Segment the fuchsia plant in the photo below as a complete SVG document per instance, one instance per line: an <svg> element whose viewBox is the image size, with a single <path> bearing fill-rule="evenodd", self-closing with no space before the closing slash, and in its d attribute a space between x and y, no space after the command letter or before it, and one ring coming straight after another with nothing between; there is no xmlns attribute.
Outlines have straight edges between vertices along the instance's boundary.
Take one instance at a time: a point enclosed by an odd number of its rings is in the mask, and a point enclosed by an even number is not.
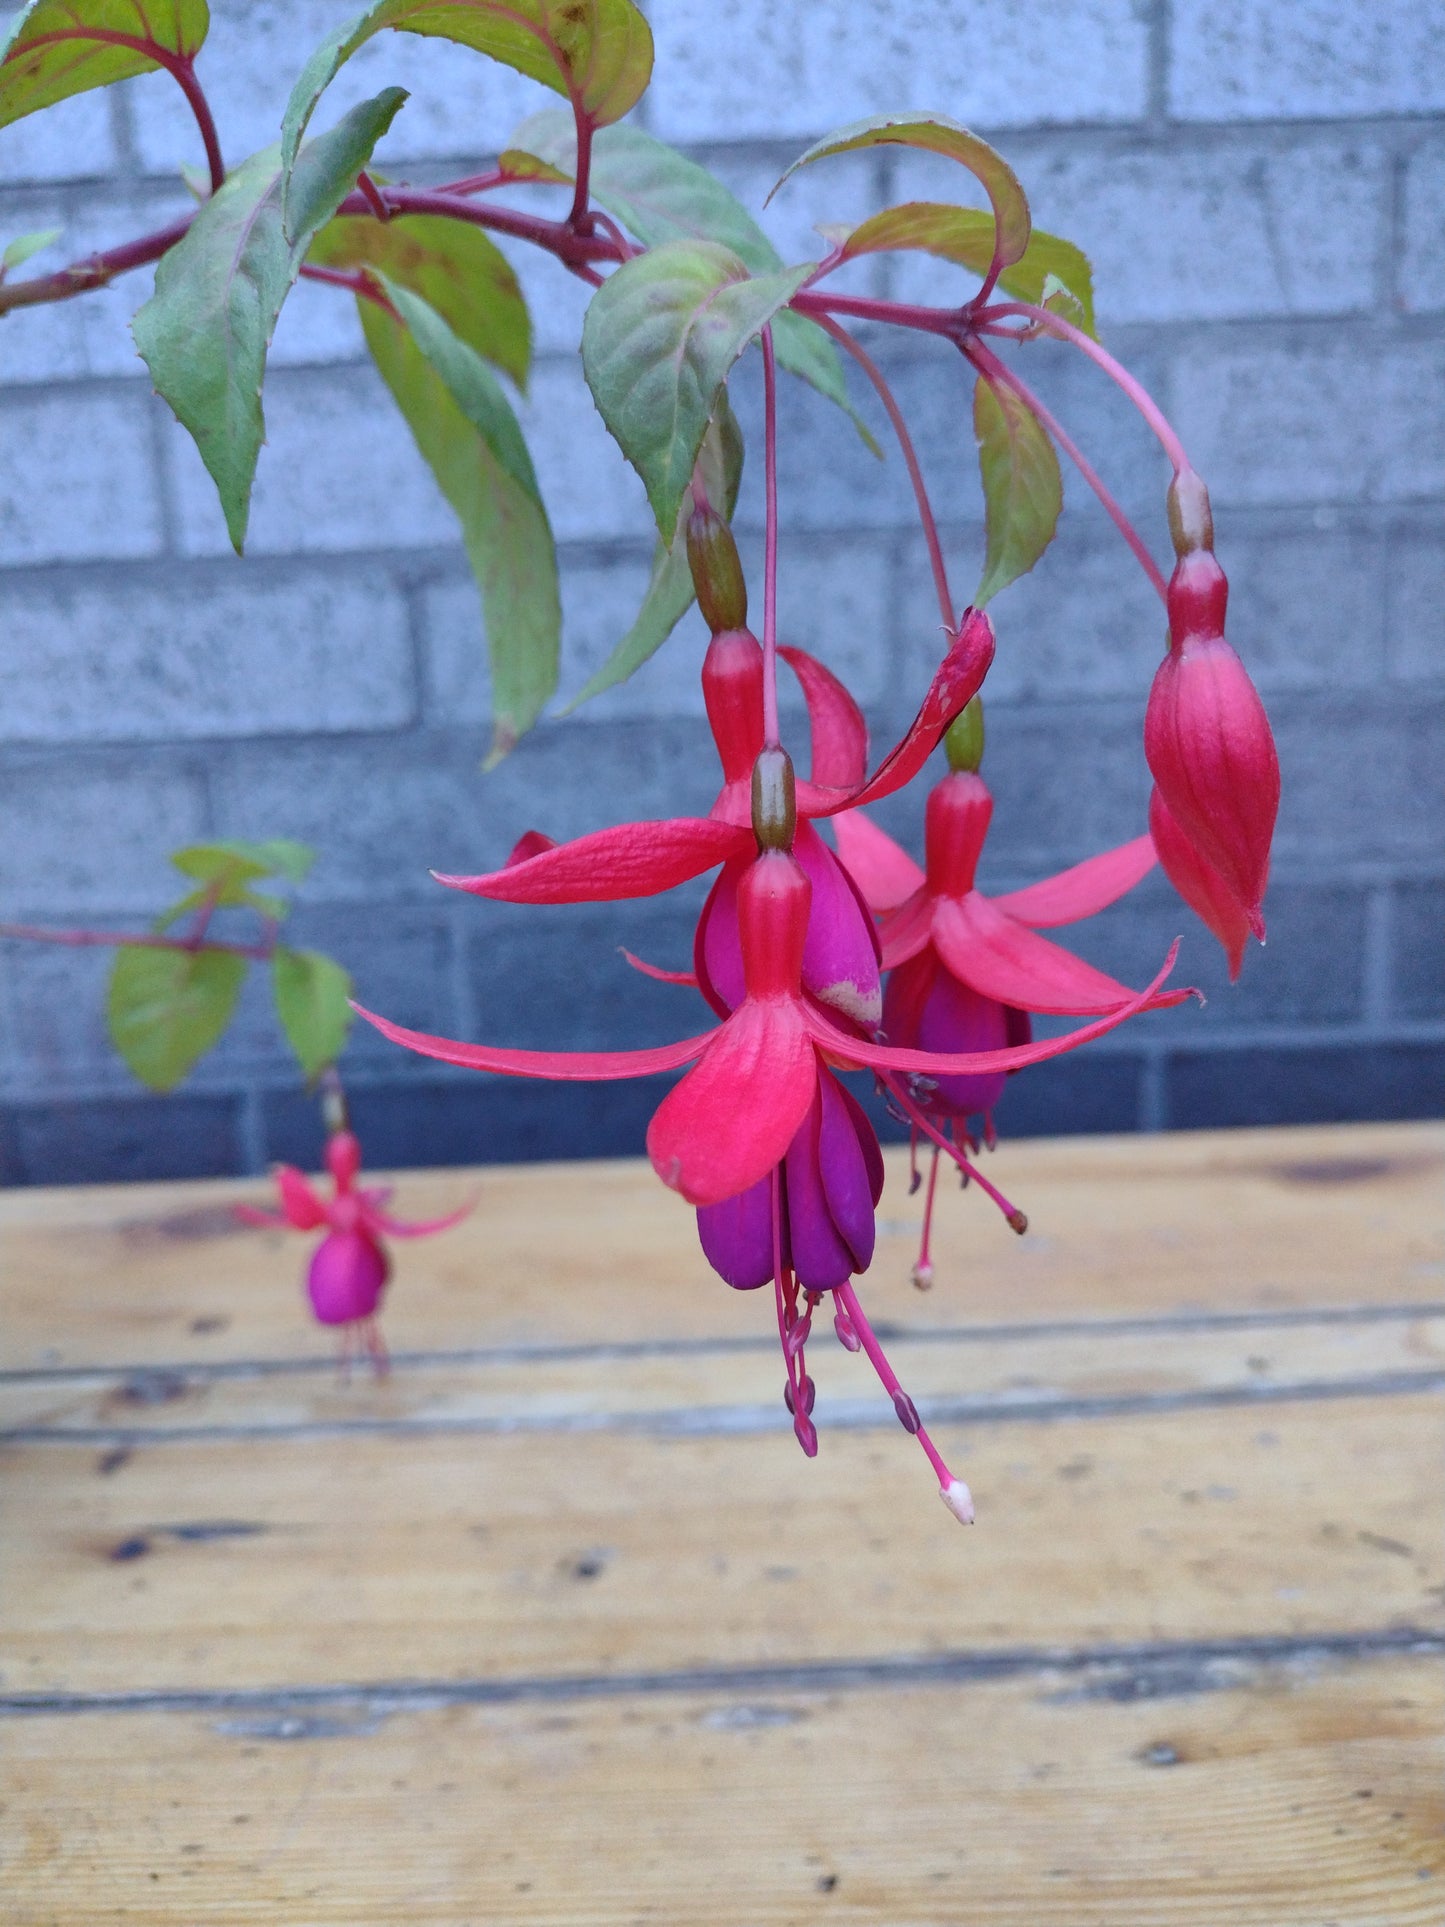
<svg viewBox="0 0 1445 1927"><path fill-rule="evenodd" d="M1279 772L1264 708L1224 632L1226 594L1205 487L1157 405L1096 339L1089 262L1069 241L1034 229L1023 188L999 153L944 114L893 113L852 124L809 148L782 178L831 155L885 145L922 149L960 164L989 206L912 202L824 234L822 259L787 266L753 219L707 171L624 119L649 82L652 36L632 0L383 0L324 42L295 82L276 146L228 171L195 66L208 20L201 0L33 0L11 26L0 63L0 125L89 87L158 68L174 77L196 115L210 182L194 215L54 273L0 284L0 310L65 299L154 260L157 283L133 330L156 386L197 441L239 550L264 428L261 398L269 340L288 290L302 276L353 294L369 349L459 519L482 599L494 697L493 761L531 727L556 690L561 622L552 531L505 382L526 383L531 327L515 276L486 231L540 246L592 289L580 350L592 400L643 484L658 529L654 568L640 611L582 699L627 677L662 645L695 597L713 635L700 672L723 781L707 816L618 825L564 844L528 830L501 871L441 883L516 905L645 897L715 869L688 971L638 968L701 992L719 1026L653 1050L563 1053L449 1041L361 1013L407 1049L492 1073L566 1079L633 1077L691 1067L653 1116L647 1148L660 1177L695 1207L704 1254L733 1287L773 1287L795 1433L810 1457L818 1448L804 1347L825 1297L843 1345L865 1350L959 1519L973 1511L879 1347L853 1284L871 1261L883 1168L872 1123L835 1072L871 1069L886 1100L935 1151L917 1280L930 1282L929 1229L940 1152L1024 1226L975 1162L1006 1077L1190 994L1161 988L1175 952L1145 990L1132 991L1037 933L1099 913L1159 864L1240 967L1247 933L1260 937ZM974 881L993 806L982 775L982 686L996 647L988 605L1047 550L1062 506L1061 449L1095 493L1165 605L1167 645L1147 706L1144 753L1155 783L1147 834L1022 891L990 899ZM778 640L777 369L792 373L853 414L839 350L857 362L894 430L916 499L947 644L912 725L869 777L866 729L856 703L824 663ZM543 83L567 103L523 122L485 173L422 189L371 172L372 155L406 98L390 88L305 139L323 92L352 53L387 28L454 40ZM985 555L971 606L958 614L921 464L886 376L849 324L917 331L968 364L986 515ZM1097 471L1019 372L1042 340L1080 350L1131 399L1158 438L1170 472L1164 507L1177 561L1169 581ZM311 1267L312 1298L322 1318L368 1318L385 1276L376 1206L355 1189L355 1139L332 1137L336 1198L326 1207L294 1172L280 1177L289 1222L331 1227ZM748 591L730 526L744 453L727 381L754 345L762 351L765 521L761 638L748 627ZM836 292L829 278L850 260L918 248L972 273L975 292L951 307L906 304ZM923 869L862 812L916 778L941 742L951 766L929 795ZM801 680L812 737L809 778L798 778L779 723L778 658ZM496 198L518 181L558 189L557 214L545 217ZM1033 1042L1032 1013L1086 1018L1068 1034Z"/></svg>

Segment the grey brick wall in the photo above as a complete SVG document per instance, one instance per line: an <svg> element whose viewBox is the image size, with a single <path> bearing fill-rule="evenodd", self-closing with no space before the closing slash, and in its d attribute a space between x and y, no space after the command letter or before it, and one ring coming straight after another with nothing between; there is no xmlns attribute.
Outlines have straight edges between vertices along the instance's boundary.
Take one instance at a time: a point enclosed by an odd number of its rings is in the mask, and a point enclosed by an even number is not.
<svg viewBox="0 0 1445 1927"><path fill-rule="evenodd" d="M808 137L884 106L935 105L996 138L1024 178L1040 221L1091 251L1107 340L1159 393L1212 484L1235 637L1272 706L1286 783L1267 948L1230 990L1210 941L1157 880L1080 936L1087 955L1136 981L1183 928L1186 976L1210 990L1208 1007L1158 1017L1012 1084L1000 1122L1025 1132L1438 1113L1445 1070L1445 0L1226 0L1190 9L1162 0L914 0L653 0L659 59L645 123L716 168L752 208ZM146 275L0 327L0 916L127 926L162 900L166 850L198 835L300 835L322 850L295 928L347 958L367 999L411 1024L533 1045L653 1041L695 1017L688 994L643 983L614 947L682 961L699 891L641 905L527 912L441 892L426 872L492 866L531 822L567 836L615 819L706 807L714 768L695 679L702 642L696 619L645 673L574 718L549 722L492 776L477 773L490 716L479 612L448 514L365 358L347 299L304 286L285 311L275 347L249 555L236 562L192 447L153 397L124 325L147 290ZM1071 483L1061 539L1040 569L1001 599L987 771L1000 801L986 882L1011 886L1139 830L1147 790L1139 723L1161 633L1157 604L1090 497ZM260 983L227 1043L172 1100L138 1097L102 1034L103 955L7 946L0 955L0 1167L12 1182L258 1168L272 1156L315 1157L317 1122L281 1052ZM827 406L789 385L783 400L783 628L833 661L869 706L879 741L904 720L938 650L937 621L901 464L877 468ZM641 492L589 407L575 357L583 290L548 260L522 259L541 354L525 415L564 561L569 693L596 667L635 607L651 547ZM67 258L157 223L186 204L176 171L197 145L174 88L158 76L0 131L0 236L63 224ZM347 1054L356 1111L374 1160L440 1161L635 1150L656 1089L510 1086L419 1066L366 1035ZM334 90L338 108L391 79L414 89L383 154L388 171L431 180L480 165L542 91L462 50L391 35L365 51ZM207 75L231 160L273 138L290 74L353 0L218 0ZM914 340L879 344L914 423L963 590L982 540L962 369ZM1157 538L1163 467L1130 408L1087 366L1038 347L1036 381ZM808 258L811 222L961 188L957 169L892 153L841 160L792 183L765 217L786 256ZM856 285L907 299L949 299L951 271L917 257L861 264ZM762 516L755 461L739 518L754 567ZM757 374L743 371L736 400L757 444ZM883 812L916 835L922 793Z"/></svg>

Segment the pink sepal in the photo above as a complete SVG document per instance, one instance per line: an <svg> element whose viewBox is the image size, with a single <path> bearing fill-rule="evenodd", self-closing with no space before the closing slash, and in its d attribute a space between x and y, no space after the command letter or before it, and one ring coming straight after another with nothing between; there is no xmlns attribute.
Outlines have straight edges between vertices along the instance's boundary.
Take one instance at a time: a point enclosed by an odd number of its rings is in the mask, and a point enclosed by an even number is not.
<svg viewBox="0 0 1445 1927"><path fill-rule="evenodd" d="M620 947L620 952L629 965L641 973L657 981L698 988L698 978L694 972L669 970L646 961L624 947Z"/></svg>
<svg viewBox="0 0 1445 1927"><path fill-rule="evenodd" d="M932 931L934 944L951 975L981 995L1036 1014L1069 1015L1103 1013L1115 1009L1136 995L1131 989L1006 915L976 890L962 899L942 898L935 902Z"/></svg>
<svg viewBox="0 0 1445 1927"><path fill-rule="evenodd" d="M275 1177L286 1221L295 1228L303 1230L314 1229L327 1221L326 1207L314 1192L305 1176L295 1167L284 1164L276 1168Z"/></svg>
<svg viewBox="0 0 1445 1927"><path fill-rule="evenodd" d="M811 735L810 783L821 788L848 789L862 784L866 775L868 738L866 723L860 708L841 681L813 656L799 649L779 644L778 653L791 665L801 685L809 715Z"/></svg>
<svg viewBox="0 0 1445 1927"><path fill-rule="evenodd" d="M1250 919L1223 877L1202 857L1177 824L1156 787L1151 794L1149 816L1152 836L1163 870L1180 896L1217 938L1226 953L1231 982L1239 978L1250 928Z"/></svg>
<svg viewBox="0 0 1445 1927"><path fill-rule="evenodd" d="M402 1239L424 1237L445 1231L460 1223L473 1212L480 1198L480 1192L455 1211L442 1217L425 1221L404 1221L393 1218L382 1210L372 1208L366 1215L371 1226L389 1236Z"/></svg>
<svg viewBox="0 0 1445 1927"><path fill-rule="evenodd" d="M741 828L709 818L681 818L616 825L551 848L495 872L469 877L436 874L436 880L449 887L499 901L541 903L604 901L647 896L675 887L750 846L751 836Z"/></svg>
<svg viewBox="0 0 1445 1927"><path fill-rule="evenodd" d="M353 1002L354 1011L390 1040L421 1055L463 1067L509 1075L566 1081L599 1081L642 1077L677 1069L701 1056L717 1031L651 1049L614 1052L551 1052L470 1044L401 1027Z"/></svg>
<svg viewBox="0 0 1445 1927"><path fill-rule="evenodd" d="M1157 860L1153 839L1147 833L1030 886L992 898L996 907L1034 929L1062 926L1092 916L1122 897L1148 874Z"/></svg>
<svg viewBox="0 0 1445 1927"><path fill-rule="evenodd" d="M232 1207L232 1214L239 1221L250 1226L264 1228L289 1228L289 1221L283 1213L264 1209L239 1202Z"/></svg>
<svg viewBox="0 0 1445 1927"><path fill-rule="evenodd" d="M934 899L921 889L894 915L884 920L880 927L880 937L883 970L890 971L919 955L931 940Z"/></svg>
<svg viewBox="0 0 1445 1927"><path fill-rule="evenodd" d="M839 856L861 891L871 910L878 916L898 909L925 884L925 873L909 854L859 808L837 814L833 822Z"/></svg>

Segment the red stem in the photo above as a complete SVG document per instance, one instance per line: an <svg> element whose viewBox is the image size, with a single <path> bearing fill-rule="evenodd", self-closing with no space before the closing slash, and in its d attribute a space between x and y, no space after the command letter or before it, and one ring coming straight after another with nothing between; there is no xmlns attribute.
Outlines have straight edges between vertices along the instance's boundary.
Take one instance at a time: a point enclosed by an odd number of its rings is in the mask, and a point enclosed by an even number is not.
<svg viewBox="0 0 1445 1927"><path fill-rule="evenodd" d="M346 289L360 298L369 299L394 317L395 308L365 270L338 270L304 263L300 270L300 277Z"/></svg>
<svg viewBox="0 0 1445 1927"><path fill-rule="evenodd" d="M1085 481L1095 493L1163 601L1167 602L1167 584L1147 545L1094 468L1058 421L1023 381L987 347L976 341L962 344L964 356L982 373L1005 384L1034 412L1046 430L1070 458Z"/></svg>
<svg viewBox="0 0 1445 1927"><path fill-rule="evenodd" d="M386 222L391 219L391 211L369 173L362 169L357 176L357 188L366 200L372 213L381 221Z"/></svg>
<svg viewBox="0 0 1445 1927"><path fill-rule="evenodd" d="M901 410L880 370L859 343L829 316L816 316L818 324L855 358L873 385L888 414L901 448L913 487L928 551L941 614L946 627L951 635L956 627L954 608L947 579L945 563L935 519L914 445Z"/></svg>
<svg viewBox="0 0 1445 1927"><path fill-rule="evenodd" d="M776 364L771 325L765 325L762 332L765 432L765 551L763 649L764 663L763 698L764 746L771 748L779 747L779 731L776 647L777 506L776 439Z"/></svg>
<svg viewBox="0 0 1445 1927"><path fill-rule="evenodd" d="M580 109L574 100L574 114L576 126L576 166L574 195L567 225L579 235L590 235L592 230L588 214L590 191L590 173L594 127L591 118Z"/></svg>
<svg viewBox="0 0 1445 1927"><path fill-rule="evenodd" d="M213 194L223 185L226 175L218 134L208 100L195 73L192 57L173 62L164 59L161 63L175 78L191 108L203 141Z"/></svg>
<svg viewBox="0 0 1445 1927"><path fill-rule="evenodd" d="M954 338L968 330L959 310L910 305L874 298L799 291L788 305L795 310L815 318L837 314L909 327Z"/></svg>
<svg viewBox="0 0 1445 1927"><path fill-rule="evenodd" d="M189 214L165 228L112 249L85 258L52 273L16 282L0 283L0 316L12 309L60 301L105 285L115 276L158 259L185 236L194 215Z"/></svg>
<svg viewBox="0 0 1445 1927"><path fill-rule="evenodd" d="M87 929L65 930L18 924L0 924L0 940L21 940L53 943L74 947L141 947L193 953L202 950L231 954L257 961L269 961L274 951L274 935L268 943L250 945L214 940L197 941L194 936L183 938L148 933L128 935Z"/></svg>
<svg viewBox="0 0 1445 1927"><path fill-rule="evenodd" d="M485 192L507 184L517 177L509 176L499 168L491 171L443 184L438 191L453 195L464 195Z"/></svg>

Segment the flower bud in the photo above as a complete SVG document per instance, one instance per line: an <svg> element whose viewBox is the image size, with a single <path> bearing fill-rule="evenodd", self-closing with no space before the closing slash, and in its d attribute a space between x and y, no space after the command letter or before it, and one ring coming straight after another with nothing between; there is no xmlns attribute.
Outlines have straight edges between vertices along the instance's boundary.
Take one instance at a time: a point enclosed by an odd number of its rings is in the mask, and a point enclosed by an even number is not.
<svg viewBox="0 0 1445 1927"><path fill-rule="evenodd" d="M744 628L747 621L747 591L737 547L727 522L710 505L694 508L688 518L686 530L687 552L699 608L713 633Z"/></svg>
<svg viewBox="0 0 1445 1927"><path fill-rule="evenodd" d="M787 752L778 747L765 747L755 759L752 774L752 825L759 850L791 850L797 823L794 769Z"/></svg>
<svg viewBox="0 0 1445 1927"><path fill-rule="evenodd" d="M389 1259L376 1241L362 1231L341 1232L333 1231L322 1239L311 1259L306 1286L314 1314L320 1323L339 1325L370 1317L376 1310L389 1273Z"/></svg>
<svg viewBox="0 0 1445 1927"><path fill-rule="evenodd" d="M1212 551L1214 546L1214 530L1208 490L1201 477L1189 467L1175 474L1168 491L1167 508L1169 528L1176 555L1182 557L1196 551Z"/></svg>
<svg viewBox="0 0 1445 1927"><path fill-rule="evenodd" d="M1149 829L1161 867L1180 896L1220 941L1227 957L1231 982L1238 979L1250 926L1248 918L1219 872L1201 857L1174 819L1157 787L1150 794Z"/></svg>
<svg viewBox="0 0 1445 1927"><path fill-rule="evenodd" d="M740 628L716 633L708 647L702 668L702 684L706 711L723 769L726 784L747 781L762 745L763 656L761 646L751 631Z"/></svg>
<svg viewBox="0 0 1445 1927"><path fill-rule="evenodd" d="M1154 678L1145 719L1145 758L1172 819L1203 861L1215 870L1257 936L1263 937L1262 902L1267 881L1271 841L1279 803L1280 777L1275 745L1263 705L1239 657L1221 635L1191 638L1170 649Z"/></svg>
<svg viewBox="0 0 1445 1927"><path fill-rule="evenodd" d="M980 766L985 744L985 731L982 699L976 694L954 720L945 734L944 745L950 769L955 772L976 773Z"/></svg>

